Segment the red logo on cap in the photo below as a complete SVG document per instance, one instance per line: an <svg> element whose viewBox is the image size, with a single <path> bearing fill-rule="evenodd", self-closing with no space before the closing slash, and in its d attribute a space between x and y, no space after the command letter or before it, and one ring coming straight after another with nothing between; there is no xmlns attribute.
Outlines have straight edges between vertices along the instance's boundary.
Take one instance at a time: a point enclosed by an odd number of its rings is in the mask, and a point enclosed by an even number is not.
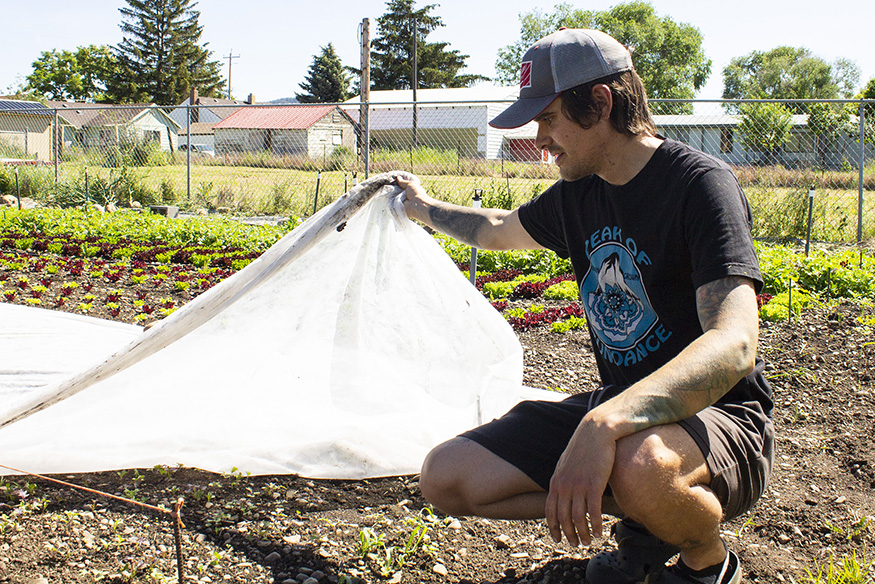
<svg viewBox="0 0 875 584"><path fill-rule="evenodd" d="M532 61L526 61L521 63L520 84L520 88L527 88L531 86Z"/></svg>

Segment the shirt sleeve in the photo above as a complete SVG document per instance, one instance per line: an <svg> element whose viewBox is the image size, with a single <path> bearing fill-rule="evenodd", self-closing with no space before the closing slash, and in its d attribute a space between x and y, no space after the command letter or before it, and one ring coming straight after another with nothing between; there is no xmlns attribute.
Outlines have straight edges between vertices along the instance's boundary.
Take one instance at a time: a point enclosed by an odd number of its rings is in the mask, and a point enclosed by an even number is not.
<svg viewBox="0 0 875 584"><path fill-rule="evenodd" d="M539 196L521 205L518 210L519 218L522 225L537 243L544 247L553 251L564 260L570 257L566 239L562 210L561 197L563 180L555 183Z"/></svg>
<svg viewBox="0 0 875 584"><path fill-rule="evenodd" d="M733 173L729 169L715 168L703 174L692 184L687 208L686 235L693 263L692 280L696 288L702 285L727 276L742 276L753 280L757 294L762 290L763 282L751 235L752 217L748 203Z"/></svg>

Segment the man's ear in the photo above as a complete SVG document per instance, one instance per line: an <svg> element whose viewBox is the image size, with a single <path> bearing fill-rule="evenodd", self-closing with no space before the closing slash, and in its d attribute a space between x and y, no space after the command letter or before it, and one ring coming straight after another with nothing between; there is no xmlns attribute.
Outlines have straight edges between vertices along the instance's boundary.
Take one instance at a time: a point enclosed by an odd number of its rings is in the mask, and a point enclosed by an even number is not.
<svg viewBox="0 0 875 584"><path fill-rule="evenodd" d="M599 114L599 119L609 119L612 109L612 94L610 88L605 84L598 84L592 87L592 96L593 102Z"/></svg>

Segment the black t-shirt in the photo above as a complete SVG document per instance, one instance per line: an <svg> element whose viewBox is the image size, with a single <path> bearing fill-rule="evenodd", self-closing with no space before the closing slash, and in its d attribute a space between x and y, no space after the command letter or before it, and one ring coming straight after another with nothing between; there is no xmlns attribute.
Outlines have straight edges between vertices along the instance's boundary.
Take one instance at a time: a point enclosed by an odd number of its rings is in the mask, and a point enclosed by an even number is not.
<svg viewBox="0 0 875 584"><path fill-rule="evenodd" d="M520 223L539 244L572 261L602 381L606 385L629 386L659 368L703 333L696 309L695 290L702 285L727 276L744 276L752 279L758 292L763 285L751 236L751 212L732 170L723 163L681 143L666 139L639 173L626 185L614 186L593 175L574 181L560 180L535 199L519 207ZM772 410L770 386L762 376L762 362L757 359L757 368L719 401L732 402L755 400L762 402L766 413Z"/></svg>

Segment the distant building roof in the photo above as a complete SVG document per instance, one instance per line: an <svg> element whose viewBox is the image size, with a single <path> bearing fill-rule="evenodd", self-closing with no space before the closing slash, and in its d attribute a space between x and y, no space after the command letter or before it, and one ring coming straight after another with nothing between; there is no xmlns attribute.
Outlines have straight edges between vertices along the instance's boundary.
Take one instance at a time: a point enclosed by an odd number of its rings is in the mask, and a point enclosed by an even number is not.
<svg viewBox="0 0 875 584"><path fill-rule="evenodd" d="M190 131L192 135L209 135L213 134L213 128L215 125L215 123L203 122L190 123ZM186 136L186 129L184 125L179 132L179 136Z"/></svg>
<svg viewBox="0 0 875 584"><path fill-rule="evenodd" d="M725 127L737 126L743 118L742 116L729 114L682 114L678 115L652 115L654 122L658 127L677 126L693 126L697 127L716 126L727 126ZM807 125L807 116L802 114L796 114L791 116L791 124L794 126Z"/></svg>
<svg viewBox="0 0 875 584"><path fill-rule="evenodd" d="M242 108L215 125L213 129L307 129L330 113L335 110L340 111L352 124L352 121L343 110L334 105L295 105L278 107L252 106Z"/></svg>
<svg viewBox="0 0 875 584"><path fill-rule="evenodd" d="M162 109L153 104L129 104L123 105L73 102L49 101L49 107L58 110L59 116L69 124L76 128L126 125L147 111L152 110L158 112L160 116L166 118L176 124Z"/></svg>
<svg viewBox="0 0 875 584"><path fill-rule="evenodd" d="M479 85L474 87L464 88L417 89L417 102L455 102L448 105L464 105L468 102L489 102L515 100L519 97L519 88L515 86L503 86ZM376 104L407 103L413 101L413 90L371 90L369 103ZM348 100L343 104L360 104L360 96L356 96Z"/></svg>
<svg viewBox="0 0 875 584"><path fill-rule="evenodd" d="M48 106L53 109L57 109L60 117L69 124L77 128L81 128L100 115L100 108L112 107L105 104L87 103L81 102L49 101Z"/></svg>
<svg viewBox="0 0 875 584"><path fill-rule="evenodd" d="M52 110L41 103L33 101L16 100L8 99L0 99L0 112L8 112L32 115L37 115L54 116Z"/></svg>
<svg viewBox="0 0 875 584"><path fill-rule="evenodd" d="M194 105L205 107L211 111L221 119L225 119L237 111L242 106L249 106L250 104L246 101L199 96ZM187 104L190 98L184 103Z"/></svg>

